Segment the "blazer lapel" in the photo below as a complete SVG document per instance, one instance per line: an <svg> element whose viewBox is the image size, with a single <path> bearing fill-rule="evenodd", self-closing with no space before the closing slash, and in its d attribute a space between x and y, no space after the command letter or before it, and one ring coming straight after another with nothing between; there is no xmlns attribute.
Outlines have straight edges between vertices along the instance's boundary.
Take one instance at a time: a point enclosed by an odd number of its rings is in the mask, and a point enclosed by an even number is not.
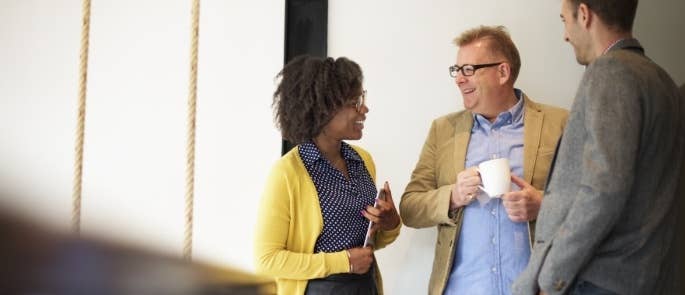
<svg viewBox="0 0 685 295"><path fill-rule="evenodd" d="M471 112L466 111L460 116L456 116L454 124L455 128L454 141L454 148L455 172L457 173L465 169L465 161L467 150L468 145L470 138L471 132L473 125L473 117ZM456 173L455 175L455 182L456 180Z"/></svg>
<svg viewBox="0 0 685 295"><path fill-rule="evenodd" d="M523 94L524 104L524 162L523 160L524 179L527 183L531 183L537 157L537 153L540 143L544 115L539 107L527 97L527 95ZM528 222L528 231L529 245L532 252L534 242L535 224L535 220Z"/></svg>
<svg viewBox="0 0 685 295"><path fill-rule="evenodd" d="M524 93L523 95L525 112L524 113L524 155L523 164L524 180L529 183L532 183L533 170L535 167L535 163L541 135L544 116L542 112L535 103L530 100Z"/></svg>

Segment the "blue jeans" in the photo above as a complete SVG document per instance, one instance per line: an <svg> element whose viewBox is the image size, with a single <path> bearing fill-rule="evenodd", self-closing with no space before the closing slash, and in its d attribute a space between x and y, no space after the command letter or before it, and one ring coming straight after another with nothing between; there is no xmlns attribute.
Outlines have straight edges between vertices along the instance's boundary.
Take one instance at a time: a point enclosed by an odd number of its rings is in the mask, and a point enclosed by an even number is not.
<svg viewBox="0 0 685 295"><path fill-rule="evenodd" d="M570 289L569 295L618 295L611 291L604 289L593 284L587 281L581 281L576 282Z"/></svg>

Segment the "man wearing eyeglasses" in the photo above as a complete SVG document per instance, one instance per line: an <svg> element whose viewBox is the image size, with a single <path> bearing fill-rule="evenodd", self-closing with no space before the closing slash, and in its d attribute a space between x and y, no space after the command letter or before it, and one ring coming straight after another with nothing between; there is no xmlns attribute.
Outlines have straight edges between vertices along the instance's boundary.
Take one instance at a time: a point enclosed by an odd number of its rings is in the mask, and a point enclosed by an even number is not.
<svg viewBox="0 0 685 295"><path fill-rule="evenodd" d="M539 217L534 250L529 264L513 288L515 294L541 294L684 294L682 279L679 275L683 246L679 240L684 233L677 223L684 213L676 204L684 200L681 174L685 160L685 100L680 96L676 85L667 72L647 57L642 46L632 35L632 27L638 4L638 0L562 0L560 17L564 25L564 38L573 48L577 62L586 67L571 110L567 128L560 143Z"/></svg>
<svg viewBox="0 0 685 295"><path fill-rule="evenodd" d="M400 202L400 215L406 225L415 228L438 227L438 237L428 294L453 294L476 295L510 294L511 283L525 267L529 259L534 222L542 199L542 192L555 148L566 122L567 112L561 109L536 103L514 86L520 67L520 57L517 49L504 27L481 26L465 32L454 41L458 47L457 64L449 67L449 74L454 80L462 95L465 110L449 114L434 120L419 159ZM516 190L492 199L478 189L481 179L475 167L480 163L493 158L508 158L511 168L512 180L516 185Z"/></svg>

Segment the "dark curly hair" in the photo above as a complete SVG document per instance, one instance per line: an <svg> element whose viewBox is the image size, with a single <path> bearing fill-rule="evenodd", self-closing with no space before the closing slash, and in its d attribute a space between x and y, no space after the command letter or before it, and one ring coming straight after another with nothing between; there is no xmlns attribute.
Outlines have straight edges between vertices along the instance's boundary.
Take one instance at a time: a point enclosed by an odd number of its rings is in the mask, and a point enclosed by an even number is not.
<svg viewBox="0 0 685 295"><path fill-rule="evenodd" d="M286 64L275 78L282 78L273 96L274 119L284 138L292 143L297 144L313 139L321 132L323 128L343 106L361 94L363 77L361 69L358 64L344 57L334 59L329 57L325 59L306 55L302 55L295 58Z"/></svg>

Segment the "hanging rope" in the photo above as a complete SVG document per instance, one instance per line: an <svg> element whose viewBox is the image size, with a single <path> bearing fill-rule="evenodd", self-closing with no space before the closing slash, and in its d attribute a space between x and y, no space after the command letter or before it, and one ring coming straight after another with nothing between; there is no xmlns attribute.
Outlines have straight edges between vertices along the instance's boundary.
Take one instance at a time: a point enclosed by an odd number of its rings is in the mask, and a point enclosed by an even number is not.
<svg viewBox="0 0 685 295"><path fill-rule="evenodd" d="M75 146L75 156L74 173L72 195L72 228L76 233L80 233L81 213L82 180L83 160L84 133L85 125L86 98L87 82L87 74L88 58L89 40L90 14L91 0L83 0L82 5L82 20L81 41L80 56L79 79L79 88L78 111L77 126Z"/></svg>
<svg viewBox="0 0 685 295"><path fill-rule="evenodd" d="M190 75L188 106L187 150L186 164L186 183L185 206L185 228L184 237L183 258L190 261L192 257L193 227L193 213L194 191L194 177L195 145L196 113L197 87L197 74L198 52L199 26L199 0L193 0L192 15L191 42Z"/></svg>

